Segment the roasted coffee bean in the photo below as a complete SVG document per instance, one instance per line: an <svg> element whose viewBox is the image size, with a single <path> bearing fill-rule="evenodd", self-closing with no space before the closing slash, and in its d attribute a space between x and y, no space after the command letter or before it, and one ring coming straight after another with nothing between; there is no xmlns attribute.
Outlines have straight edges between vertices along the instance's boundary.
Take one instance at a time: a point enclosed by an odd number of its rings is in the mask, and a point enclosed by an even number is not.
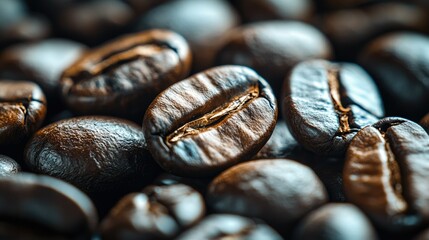
<svg viewBox="0 0 429 240"><path fill-rule="evenodd" d="M221 213L232 213L250 217L256 217L262 219L272 226L279 230L287 231L299 220L306 214L312 210L318 207L327 201L327 196L325 188L313 171L309 168L294 161L282 159L276 160L260 160L243 163L228 169L213 180L209 187L207 196L208 206Z"/></svg>
<svg viewBox="0 0 429 240"><path fill-rule="evenodd" d="M425 9L405 3L400 3L391 2L372 5L362 8L355 8L332 12L323 17L321 28L322 30L332 42L335 50L336 59L347 60L354 60L365 45L373 39L386 33L400 30L404 30L426 32L429 26L429 17ZM389 14L384 13L389 12Z"/></svg>
<svg viewBox="0 0 429 240"><path fill-rule="evenodd" d="M61 81L63 97L70 108L78 114L99 114L125 117L140 122L148 105L155 97L159 93L170 85L186 77L190 68L190 51L186 42L182 37L172 32L164 30L152 30L137 34L124 36L93 50L85 55L65 71Z"/></svg>
<svg viewBox="0 0 429 240"><path fill-rule="evenodd" d="M429 222L429 189L427 183L429 176L429 136L419 125L408 120L397 118L386 118L371 126L367 126L358 132L348 148L344 170L344 182L346 195L349 201L355 204L371 217L377 224L391 231L400 231L415 227L423 222Z"/></svg>
<svg viewBox="0 0 429 240"><path fill-rule="evenodd" d="M305 21L309 20L313 12L313 2L309 0L291 0L287 1L279 0L233 0L234 5L236 5L239 11L243 17L245 21L251 22L255 21L272 20L278 19L291 20L298 20Z"/></svg>
<svg viewBox="0 0 429 240"><path fill-rule="evenodd" d="M45 97L41 89L35 84L31 82L21 81L10 81L2 80L0 83L0 145L21 143L23 141L37 130L43 122L46 112L46 102Z"/></svg>
<svg viewBox="0 0 429 240"><path fill-rule="evenodd" d="M197 191L188 186L181 184L174 184L167 186L149 186L141 193L133 193L126 196L113 208L108 216L101 225L101 234L103 238L107 240L112 239L170 239L182 231L198 222L205 215L205 206L203 198Z"/></svg>
<svg viewBox="0 0 429 240"><path fill-rule="evenodd" d="M252 159L270 159L285 158L291 155L293 151L299 148L298 144L291 134L286 124L283 120L278 121L270 138L266 144L262 148Z"/></svg>
<svg viewBox="0 0 429 240"><path fill-rule="evenodd" d="M190 178L177 176L172 174L164 173L163 173L156 178L153 184L163 186L167 186L177 184L184 184L189 186L193 188L199 192L203 195L205 195L207 187L211 181L213 179L211 178Z"/></svg>
<svg viewBox="0 0 429 240"><path fill-rule="evenodd" d="M332 203L323 206L320 208L312 212L301 222L294 235L294 239L305 240L311 240L315 239L326 240L360 240L364 239L369 240L374 240L378 239L374 229L365 215L354 205L346 203Z"/></svg>
<svg viewBox="0 0 429 240"><path fill-rule="evenodd" d="M63 35L75 40L91 45L97 45L123 32L122 29L126 27L133 18L134 11L126 4L118 0L93 0L91 1L83 1L80 3L73 4L63 9L60 13L56 15L55 21L57 24L57 30Z"/></svg>
<svg viewBox="0 0 429 240"><path fill-rule="evenodd" d="M427 114L421 119L419 123L420 123L421 126L425 129L428 134L429 134L429 113Z"/></svg>
<svg viewBox="0 0 429 240"><path fill-rule="evenodd" d="M127 188L128 184L142 185L145 179L151 178L152 173L150 167L153 161L145 149L145 142L142 130L134 123L120 119L104 117L79 117L56 122L38 131L28 143L24 153L24 159L28 168L32 171L56 177L71 183L87 193L110 192L119 188Z"/></svg>
<svg viewBox="0 0 429 240"><path fill-rule="evenodd" d="M38 16L34 16L28 15L27 10L23 1L19 0L2 0L0 3L0 50L6 47L19 42L32 41L39 40L48 37L51 33L51 29L49 23L42 17Z"/></svg>
<svg viewBox="0 0 429 240"><path fill-rule="evenodd" d="M21 167L20 166L15 160L7 156L3 155L0 154L0 176L7 176L15 174L21 171Z"/></svg>
<svg viewBox="0 0 429 240"><path fill-rule="evenodd" d="M55 178L27 173L20 173L12 176L0 177L0 239L89 239L90 234L94 232L97 224L97 215L94 206L88 197L83 193L69 184Z"/></svg>
<svg viewBox="0 0 429 240"><path fill-rule="evenodd" d="M138 31L156 28L169 29L182 35L189 42L192 49L193 57L193 72L198 72L206 69L212 66L215 54L217 50L222 43L228 31L237 25L239 20L237 14L231 6L225 0L171 0L166 3L154 8L142 15L135 29Z"/></svg>
<svg viewBox="0 0 429 240"><path fill-rule="evenodd" d="M315 58L328 59L332 57L330 44L326 38L316 28L304 23L289 21L269 21L250 24L237 29L230 34L226 44L221 48L217 54L217 64L236 64L251 67L269 82L278 97L279 97L282 84L285 77L294 65L302 61Z"/></svg>
<svg viewBox="0 0 429 240"><path fill-rule="evenodd" d="M322 60L310 60L297 65L286 80L283 89L283 113L287 124L294 138L307 149L318 154L329 155L342 155L345 151L348 144L359 129L375 122L384 115L382 103L376 86L366 72L357 65L345 63L333 63Z"/></svg>
<svg viewBox="0 0 429 240"><path fill-rule="evenodd" d="M210 215L193 228L180 235L176 240L184 240L205 239L209 240L226 239L235 239L258 240L262 239L267 240L282 240L282 237L266 224L247 218L239 216L227 214L216 214L214 215Z"/></svg>
<svg viewBox="0 0 429 240"><path fill-rule="evenodd" d="M427 229L423 231L414 238L412 239L417 240L428 240L429 238L429 229Z"/></svg>
<svg viewBox="0 0 429 240"><path fill-rule="evenodd" d="M87 47L79 43L63 39L50 39L33 43L25 43L13 46L5 50L0 56L0 77L13 80L21 80L23 79L35 82L42 88L48 99L50 107L56 104L59 99L59 82L62 72L82 54Z"/></svg>
<svg viewBox="0 0 429 240"><path fill-rule="evenodd" d="M429 71L429 58L425 53L429 51L429 37L413 33L393 33L379 38L375 40L365 49L360 58L360 62L372 75L377 83L383 96L387 113L390 115L396 115L418 120L429 111L429 94L429 78L427 78Z"/></svg>
<svg viewBox="0 0 429 240"><path fill-rule="evenodd" d="M208 177L244 160L248 160L259 151L269 138L274 129L277 117L277 105L269 85L251 69L239 66L224 66L207 70L173 85L157 96L148 109L144 117L143 127L149 150L160 166L168 172L179 175Z"/></svg>

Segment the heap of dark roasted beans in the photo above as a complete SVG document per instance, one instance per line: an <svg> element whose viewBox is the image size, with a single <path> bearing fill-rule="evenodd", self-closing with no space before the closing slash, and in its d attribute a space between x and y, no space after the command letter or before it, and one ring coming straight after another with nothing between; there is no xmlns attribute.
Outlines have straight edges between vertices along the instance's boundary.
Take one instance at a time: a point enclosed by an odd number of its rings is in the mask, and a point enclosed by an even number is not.
<svg viewBox="0 0 429 240"><path fill-rule="evenodd" d="M0 0L0 239L88 240L302 240L393 240L398 239L429 240L429 0L392 1L372 0Z"/></svg>

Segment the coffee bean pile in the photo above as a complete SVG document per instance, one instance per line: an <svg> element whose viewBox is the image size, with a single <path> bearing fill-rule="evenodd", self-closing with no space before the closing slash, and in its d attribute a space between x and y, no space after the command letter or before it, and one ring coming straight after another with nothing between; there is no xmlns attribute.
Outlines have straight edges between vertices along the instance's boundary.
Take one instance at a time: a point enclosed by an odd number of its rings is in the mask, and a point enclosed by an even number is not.
<svg viewBox="0 0 429 240"><path fill-rule="evenodd" d="M283 240L319 239L324 240L429 239L429 2L425 0L394 1L380 0L19 0L0 0L0 239L183 240Z"/></svg>

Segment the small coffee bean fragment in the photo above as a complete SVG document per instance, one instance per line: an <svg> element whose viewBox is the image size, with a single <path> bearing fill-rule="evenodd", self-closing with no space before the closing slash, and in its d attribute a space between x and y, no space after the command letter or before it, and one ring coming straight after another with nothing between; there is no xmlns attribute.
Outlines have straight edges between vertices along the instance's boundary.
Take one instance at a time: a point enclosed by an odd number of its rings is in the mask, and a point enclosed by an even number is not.
<svg viewBox="0 0 429 240"><path fill-rule="evenodd" d="M167 186L152 186L146 187L142 193L133 193L126 196L112 209L110 213L101 225L101 234L105 240L114 239L170 239L182 231L198 222L205 215L205 206L203 198L197 191L186 185L182 184L174 184Z"/></svg>
<svg viewBox="0 0 429 240"><path fill-rule="evenodd" d="M375 230L367 217L354 205L347 203L331 203L323 206L312 212L302 221L294 234L294 239L299 240L310 240L314 239L327 240L360 240L364 239L369 240L374 240L378 239Z"/></svg>
<svg viewBox="0 0 429 240"><path fill-rule="evenodd" d="M7 156L3 155L0 154L0 176L7 176L15 174L21 171L21 167L20 166L15 160Z"/></svg>
<svg viewBox="0 0 429 240"><path fill-rule="evenodd" d="M46 114L46 101L45 96L39 86L32 82L20 81L16 81L0 80L0 146L20 143L36 131L42 123Z"/></svg>
<svg viewBox="0 0 429 240"><path fill-rule="evenodd" d="M375 122L384 115L382 103L377 89L372 80L365 71L355 64L343 63L333 63L322 60L310 60L298 64L285 82L283 90L283 115L294 138L307 149L317 154L326 155L342 155L350 141L359 129Z"/></svg>
<svg viewBox="0 0 429 240"><path fill-rule="evenodd" d="M0 239L87 239L95 230L97 222L97 215L94 206L88 197L83 193L73 186L58 179L47 176L24 173L20 173L14 175L0 178Z"/></svg>
<svg viewBox="0 0 429 240"><path fill-rule="evenodd" d="M275 160L257 160L244 163L235 166L225 171L214 179L210 185L208 190L207 199L208 204L215 212L239 214L243 216L260 218L278 230L287 231L306 214L318 207L327 201L327 194L325 188L316 175L311 169L299 163L290 160L282 159Z"/></svg>
<svg viewBox="0 0 429 240"><path fill-rule="evenodd" d="M409 230L429 221L429 188L427 182L429 178L429 135L416 123L400 118L386 118L371 126L367 126L358 132L348 147L344 169L344 187L348 200L355 204L367 214L380 226L390 231L397 231Z"/></svg>
<svg viewBox="0 0 429 240"><path fill-rule="evenodd" d="M250 159L268 140L275 126L277 115L277 105L269 85L253 71L248 68L239 66L222 66L199 73L173 85L157 96L147 110L143 123L143 128L149 149L152 155L161 167L168 172L178 175L208 177L244 160Z"/></svg>
<svg viewBox="0 0 429 240"><path fill-rule="evenodd" d="M230 239L235 239L258 240L262 239L267 240L282 240L283 238L270 227L264 223L240 216L227 214L215 214L207 217L196 226L182 234L176 240L184 240L205 239L209 240Z"/></svg>
<svg viewBox="0 0 429 240"><path fill-rule="evenodd" d="M151 166L153 161L145 148L145 142L143 133L139 126L129 121L110 117L92 116L87 116L68 119L51 124L40 130L34 135L27 145L24 154L25 165L32 171L56 177L71 183L86 192L92 194L100 192L111 192L136 185L138 186L144 184L144 180L150 179L153 174Z"/></svg>
<svg viewBox="0 0 429 240"><path fill-rule="evenodd" d="M190 68L190 50L185 40L177 34L164 30L152 30L136 34L123 36L89 52L64 71L61 82L62 95L70 109L79 114L88 115L97 114L118 116L141 122L147 107L157 94L172 84L186 77Z"/></svg>

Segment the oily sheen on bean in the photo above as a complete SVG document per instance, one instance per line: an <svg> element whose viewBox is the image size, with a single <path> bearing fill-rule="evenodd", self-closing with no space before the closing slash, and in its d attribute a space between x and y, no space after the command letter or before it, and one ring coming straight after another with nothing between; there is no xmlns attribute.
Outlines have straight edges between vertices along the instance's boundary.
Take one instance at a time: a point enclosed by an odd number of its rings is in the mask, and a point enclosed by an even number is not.
<svg viewBox="0 0 429 240"><path fill-rule="evenodd" d="M61 81L61 89L63 97L70 109L79 114L97 114L110 115L129 118L140 122L147 107L157 94L170 85L186 77L190 69L191 53L185 40L178 34L164 30L152 30L144 32L123 36L89 52L64 71Z"/></svg>
<svg viewBox="0 0 429 240"><path fill-rule="evenodd" d="M274 129L277 117L277 105L270 87L265 80L248 68L239 66L221 66L201 72L170 87L160 94L149 107L144 118L143 127L149 150L159 165L167 171L175 174L189 176L206 176L215 174L241 161L249 159L259 151L268 139Z"/></svg>
<svg viewBox="0 0 429 240"><path fill-rule="evenodd" d="M348 144L359 129L375 122L384 115L382 102L377 89L370 76L357 65L345 63L333 63L322 60L309 60L301 63L294 68L285 82L283 89L283 115L292 134L299 143L312 152L324 155L342 155L345 151Z"/></svg>
<svg viewBox="0 0 429 240"><path fill-rule="evenodd" d="M21 142L35 132L41 125L45 117L47 108L46 107L46 98L39 86L34 83L25 81L8 81L0 81L0 146L4 144L20 143Z"/></svg>
<svg viewBox="0 0 429 240"><path fill-rule="evenodd" d="M345 193L350 202L354 203L366 213L379 225L390 231L400 231L415 228L424 223L429 222L429 188L427 182L429 178L429 136L419 125L406 119L396 118L386 118L371 126L367 126L356 134L348 149L343 173Z"/></svg>
<svg viewBox="0 0 429 240"><path fill-rule="evenodd" d="M61 180L47 176L27 173L20 173L12 176L0 177L0 239L87 239L95 231L98 219L94 206L89 198L82 192L73 186Z"/></svg>
<svg viewBox="0 0 429 240"><path fill-rule="evenodd" d="M147 167L151 165L152 160L145 148L144 136L140 127L132 122L112 117L89 116L68 119L51 124L40 130L34 135L25 148L24 157L26 166L32 171L56 177L71 183L88 193L111 191L129 186L129 184L143 184L142 180L152 173L147 171Z"/></svg>

